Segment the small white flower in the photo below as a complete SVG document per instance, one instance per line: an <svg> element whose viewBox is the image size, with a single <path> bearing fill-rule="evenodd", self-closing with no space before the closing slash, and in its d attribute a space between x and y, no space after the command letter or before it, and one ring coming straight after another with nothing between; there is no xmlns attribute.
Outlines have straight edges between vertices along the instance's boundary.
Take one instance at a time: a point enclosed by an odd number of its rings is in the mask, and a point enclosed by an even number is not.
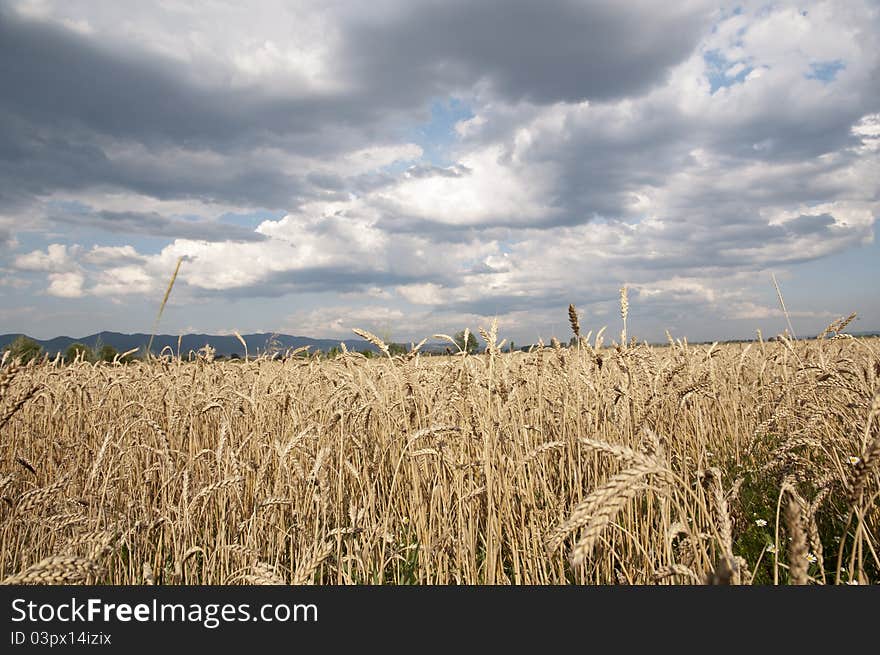
<svg viewBox="0 0 880 655"><path fill-rule="evenodd" d="M813 563L817 562L817 557L812 553L808 553L805 558L809 561L807 562Z"/></svg>
<svg viewBox="0 0 880 655"><path fill-rule="evenodd" d="M852 456L848 458L851 465L856 465L861 461L859 457L853 456Z"/></svg>
<svg viewBox="0 0 880 655"><path fill-rule="evenodd" d="M706 456L709 457L714 457L714 453L710 451L706 451Z"/></svg>
<svg viewBox="0 0 880 655"><path fill-rule="evenodd" d="M756 521L755 519L755 524L759 527L763 527L767 526L767 521L763 519L757 519Z"/></svg>
<svg viewBox="0 0 880 655"><path fill-rule="evenodd" d="M850 580L845 583L848 585L858 585L860 584L858 580Z"/></svg>
<svg viewBox="0 0 880 655"><path fill-rule="evenodd" d="M768 553L776 553L776 548L775 544L769 544L766 549Z"/></svg>

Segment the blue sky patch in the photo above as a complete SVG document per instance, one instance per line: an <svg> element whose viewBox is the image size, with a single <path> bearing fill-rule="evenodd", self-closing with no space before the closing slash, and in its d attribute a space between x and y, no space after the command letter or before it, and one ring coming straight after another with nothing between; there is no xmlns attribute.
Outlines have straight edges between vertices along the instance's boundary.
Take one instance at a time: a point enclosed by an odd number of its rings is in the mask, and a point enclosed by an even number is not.
<svg viewBox="0 0 880 655"><path fill-rule="evenodd" d="M454 127L457 122L473 118L474 114L468 105L458 98L450 97L444 100L438 99L433 100L430 105L431 117L429 121L413 128L409 135L410 139L421 147L424 153L422 158L437 166L448 166L455 163L450 156L450 148L458 140Z"/></svg>
<svg viewBox="0 0 880 655"><path fill-rule="evenodd" d="M748 74L754 69L749 65L740 66L732 76L729 71L735 64L726 59L718 49L705 52L703 56L707 69L706 76L710 83L711 94L713 94L719 89L725 87L729 87L743 82Z"/></svg>
<svg viewBox="0 0 880 655"><path fill-rule="evenodd" d="M838 72L846 68L845 63L840 60L831 60L833 61L817 62L810 64L810 71L804 75L808 79L815 79L827 84L835 80Z"/></svg>
<svg viewBox="0 0 880 655"><path fill-rule="evenodd" d="M244 227L255 228L263 222L268 220L277 221L284 217L287 212L269 211L256 211L252 212L242 213L228 212L223 214L218 217L218 221L222 223L230 224ZM197 220L203 217L196 217Z"/></svg>

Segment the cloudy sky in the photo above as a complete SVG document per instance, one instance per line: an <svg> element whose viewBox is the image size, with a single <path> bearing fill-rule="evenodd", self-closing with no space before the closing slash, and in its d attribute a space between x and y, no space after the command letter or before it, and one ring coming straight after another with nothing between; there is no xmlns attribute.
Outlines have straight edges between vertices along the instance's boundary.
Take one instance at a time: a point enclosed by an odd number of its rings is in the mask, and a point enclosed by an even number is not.
<svg viewBox="0 0 880 655"><path fill-rule="evenodd" d="M630 333L661 340L665 330L697 340L776 334L784 327L770 276L777 275L796 333L813 334L841 314L860 312L856 330L880 329L880 251L874 235L880 208L880 5L872 0L791 3L616 0L263 1L244 4L237 1L0 0L0 332L80 336L101 330L148 332L178 257L184 258L160 332L274 331L319 337L350 337L355 326L401 341L485 324L497 315L501 334L520 343L568 335L566 305L576 303L586 329L619 330L618 288L630 287Z"/></svg>

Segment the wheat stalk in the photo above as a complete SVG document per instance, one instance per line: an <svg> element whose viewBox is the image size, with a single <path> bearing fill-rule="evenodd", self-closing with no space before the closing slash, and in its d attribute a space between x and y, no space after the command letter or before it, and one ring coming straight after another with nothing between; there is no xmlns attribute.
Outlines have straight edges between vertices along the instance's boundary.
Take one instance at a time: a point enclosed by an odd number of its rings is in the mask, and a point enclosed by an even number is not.
<svg viewBox="0 0 880 655"><path fill-rule="evenodd" d="M656 476L664 482L670 481L668 471L657 463L651 462L646 464L638 464L613 476L602 486L590 493L585 500L573 509L568 519L557 526L548 536L546 541L550 552L557 550L568 535L581 528L585 528L571 555L572 565L578 565L590 556L595 544L620 511L645 487L645 480L650 476Z"/></svg>
<svg viewBox="0 0 880 655"><path fill-rule="evenodd" d="M310 583L313 578L315 572L330 555L335 547L332 541L321 541L314 545L306 557L302 559L296 570L292 584L295 585L305 585Z"/></svg>
<svg viewBox="0 0 880 655"><path fill-rule="evenodd" d="M785 305L783 297L776 278L775 273L771 273L772 280L776 291L779 302L788 326L789 332L793 338L796 338L790 319L788 311Z"/></svg>
<svg viewBox="0 0 880 655"><path fill-rule="evenodd" d="M250 573L245 576L245 580L251 584L258 585L285 585L286 583L274 567L262 561L258 561L252 567Z"/></svg>
<svg viewBox="0 0 880 655"><path fill-rule="evenodd" d="M374 345L390 359L391 355L388 347L384 342L384 341L374 334L368 331L357 328L351 330L357 335Z"/></svg>
<svg viewBox="0 0 880 655"><path fill-rule="evenodd" d="M572 331L579 343L580 340L580 329L579 318L575 307L573 304L569 304L568 308L568 312L569 320Z"/></svg>
<svg viewBox="0 0 880 655"><path fill-rule="evenodd" d="M790 499L786 509L786 521L791 541L789 545L789 572L792 585L804 585L808 583L807 571L808 567L807 539L803 527L801 505L794 499Z"/></svg>
<svg viewBox="0 0 880 655"><path fill-rule="evenodd" d="M162 314L169 297L179 271L181 265L184 258L183 257L179 257L174 271L168 284L151 331L151 335L148 343L147 350L148 355L151 353L152 345Z"/></svg>
<svg viewBox="0 0 880 655"><path fill-rule="evenodd" d="M863 489L868 479L870 473L880 462L880 429L877 429L877 435L869 441L865 449L854 468L847 485L849 492L848 499L851 506L857 504L862 495ZM874 397L865 428L865 440L869 438L873 421L880 415L880 392Z"/></svg>
<svg viewBox="0 0 880 655"><path fill-rule="evenodd" d="M92 561L83 557L54 555L46 558L32 565L20 573L12 575L0 581L1 585L25 585L29 584L52 585L83 584L90 577L95 578L99 571L98 566Z"/></svg>

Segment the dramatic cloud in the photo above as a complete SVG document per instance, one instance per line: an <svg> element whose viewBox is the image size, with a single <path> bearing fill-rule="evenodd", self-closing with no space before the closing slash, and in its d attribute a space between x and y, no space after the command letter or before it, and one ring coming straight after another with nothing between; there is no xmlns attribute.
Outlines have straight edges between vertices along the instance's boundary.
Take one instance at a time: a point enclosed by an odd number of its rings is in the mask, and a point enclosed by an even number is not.
<svg viewBox="0 0 880 655"><path fill-rule="evenodd" d="M50 216L50 220L59 225L93 227L106 232L122 234L159 236L169 238L179 238L200 239L208 241L262 241L264 236L251 230L235 225L228 225L202 219L190 220L171 219L154 212L125 212L101 211L96 213L86 212L67 213Z"/></svg>
<svg viewBox="0 0 880 655"><path fill-rule="evenodd" d="M488 87L486 92L510 102L527 101L543 104L617 98L638 94L661 82L671 66L680 62L694 49L702 30L709 26L711 13L707 2L679 2L660 7L654 2L640 0L623 3L590 0L537 3L527 0L488 0L477 3L457 0L440 2L404 3L377 3L375 10L350 22L343 41L341 67L346 77L388 94L427 96L482 84Z"/></svg>
<svg viewBox="0 0 880 655"><path fill-rule="evenodd" d="M866 328L880 328L880 305L868 281L878 273L874 234L880 199L880 10L873 1L743 2L734 10L710 2L508 1L264 2L247 8L231 3L94 3L77 0L0 2L0 143L0 263L10 280L0 289L0 309L36 300L73 308L106 299L128 307L162 291L179 257L185 258L172 301L190 309L205 331L229 329L231 320L317 336L345 335L350 327L385 328L402 340L498 318L519 342L565 331L564 307L577 302L590 325L614 321L617 289L629 285L633 320L650 339L673 327L704 337L741 336L762 325L782 329L768 275L775 271L792 297L792 316L810 331L837 312L861 311ZM241 306L232 319L220 300ZM826 276L816 267L834 261Z"/></svg>

